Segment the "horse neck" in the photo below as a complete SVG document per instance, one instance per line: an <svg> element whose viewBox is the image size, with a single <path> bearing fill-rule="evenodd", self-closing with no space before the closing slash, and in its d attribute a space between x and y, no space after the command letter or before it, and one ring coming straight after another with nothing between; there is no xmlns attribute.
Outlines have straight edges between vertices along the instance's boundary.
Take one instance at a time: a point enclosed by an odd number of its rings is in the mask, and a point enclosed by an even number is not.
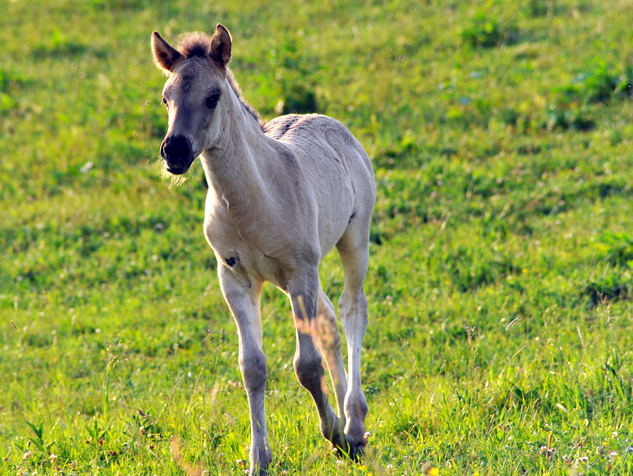
<svg viewBox="0 0 633 476"><path fill-rule="evenodd" d="M219 139L212 149L205 150L201 155L201 159L210 191L220 203L225 203L229 211L255 211L266 196L266 184L259 170L274 151L269 144L270 139L262 131L258 123L245 109L227 80L223 105L222 129Z"/></svg>

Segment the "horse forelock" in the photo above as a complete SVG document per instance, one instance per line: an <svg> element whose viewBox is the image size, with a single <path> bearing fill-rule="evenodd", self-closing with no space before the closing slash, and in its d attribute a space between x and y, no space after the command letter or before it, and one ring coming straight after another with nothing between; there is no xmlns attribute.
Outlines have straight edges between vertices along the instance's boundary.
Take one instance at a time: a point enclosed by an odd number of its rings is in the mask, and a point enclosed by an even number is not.
<svg viewBox="0 0 633 476"><path fill-rule="evenodd" d="M191 32L181 35L178 39L176 48L185 58L200 57L206 57L210 53L212 38L206 34L201 32Z"/></svg>

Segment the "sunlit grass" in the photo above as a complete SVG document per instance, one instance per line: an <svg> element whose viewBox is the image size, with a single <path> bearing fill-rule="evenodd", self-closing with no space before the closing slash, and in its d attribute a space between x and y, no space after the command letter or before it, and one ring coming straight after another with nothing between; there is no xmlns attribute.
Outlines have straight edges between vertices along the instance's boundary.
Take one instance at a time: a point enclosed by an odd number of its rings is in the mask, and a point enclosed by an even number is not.
<svg viewBox="0 0 633 476"><path fill-rule="evenodd" d="M631 121L633 106L626 84L633 59L629 1L421 2L179 2L63 0L52 2L6 2L0 5L0 149L0 245L0 474L130 475L235 474L248 468L249 414L237 362L237 340L232 319L219 291L214 258L202 234L206 182L197 163L181 187L161 178L158 149L167 125L159 97L165 78L153 67L148 36L156 29L170 41L186 30L212 31L218 21L230 28L234 39L233 70L246 98L269 120L283 107L314 108L347 124L373 158L378 192L366 289L370 305L370 326L364 342L363 385L370 406L368 454L360 465L338 458L321 436L311 398L297 383L292 367L295 329L286 297L271 286L264 286L262 312L269 376L266 406L274 459L271 474L443 475L558 474L630 474L633 470L633 378L631 374L633 263ZM344 282L337 255L325 257L321 270L322 285L335 304Z"/></svg>

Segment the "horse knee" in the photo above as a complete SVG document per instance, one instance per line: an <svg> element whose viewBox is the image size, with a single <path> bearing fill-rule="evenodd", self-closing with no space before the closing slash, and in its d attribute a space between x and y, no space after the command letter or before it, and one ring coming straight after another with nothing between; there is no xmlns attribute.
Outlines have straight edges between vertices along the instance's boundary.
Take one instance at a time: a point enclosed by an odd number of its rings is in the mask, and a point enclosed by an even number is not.
<svg viewBox="0 0 633 476"><path fill-rule="evenodd" d="M364 292L361 287L355 294L344 291L339 301L339 307L341 315L341 323L344 333L347 335L355 329L363 329L363 335L368 323L368 301Z"/></svg>
<svg viewBox="0 0 633 476"><path fill-rule="evenodd" d="M320 356L304 356L297 352L294 359L293 364L298 381L303 387L309 390L315 389L321 386L324 372Z"/></svg>
<svg viewBox="0 0 633 476"><path fill-rule="evenodd" d="M267 375L266 355L260 350L255 351L251 351L240 356L239 363L246 388L248 392L262 390L266 387Z"/></svg>
<svg viewBox="0 0 633 476"><path fill-rule="evenodd" d="M363 422L368 412L368 405L364 395L362 391L349 394L345 400L345 412L349 419L352 420L355 418Z"/></svg>
<svg viewBox="0 0 633 476"><path fill-rule="evenodd" d="M358 308L362 311L366 311L368 308L368 301L361 285L356 291L349 291L348 289L344 289L344 290L340 297L339 302L339 308L343 314L343 312L352 308Z"/></svg>

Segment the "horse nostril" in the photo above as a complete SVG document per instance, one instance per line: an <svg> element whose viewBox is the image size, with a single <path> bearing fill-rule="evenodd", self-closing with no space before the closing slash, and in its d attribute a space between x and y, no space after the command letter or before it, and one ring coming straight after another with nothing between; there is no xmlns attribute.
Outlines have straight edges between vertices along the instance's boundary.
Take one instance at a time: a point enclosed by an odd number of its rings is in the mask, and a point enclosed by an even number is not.
<svg viewBox="0 0 633 476"><path fill-rule="evenodd" d="M168 140L164 140L161 144L160 150L160 154L163 159L167 160L167 156L165 151L166 141Z"/></svg>
<svg viewBox="0 0 633 476"><path fill-rule="evenodd" d="M166 138L161 146L161 156L165 159L177 160L180 159L188 159L191 154L191 146L188 139L182 136L171 136Z"/></svg>

